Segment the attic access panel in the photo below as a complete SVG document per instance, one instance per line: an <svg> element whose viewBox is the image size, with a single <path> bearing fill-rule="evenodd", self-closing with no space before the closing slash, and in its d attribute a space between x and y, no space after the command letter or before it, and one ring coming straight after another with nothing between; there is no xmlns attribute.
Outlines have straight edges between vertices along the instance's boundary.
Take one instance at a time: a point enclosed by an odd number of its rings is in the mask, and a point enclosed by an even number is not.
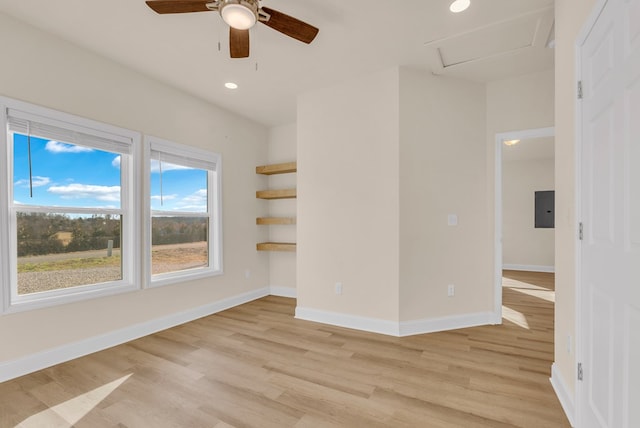
<svg viewBox="0 0 640 428"><path fill-rule="evenodd" d="M438 39L426 41L424 45L428 48L432 72L436 74L442 74L446 72L454 72L459 77L465 76L467 72L476 76L472 80L478 79L477 72L485 73L489 76L499 73L494 68L512 68L514 59L523 60L533 66L539 61L546 61L554 55L548 56L547 48L554 38L554 10L552 6L546 8L501 20L457 34Z"/></svg>
<svg viewBox="0 0 640 428"><path fill-rule="evenodd" d="M444 68L466 63L472 61L496 56L526 48L532 47L539 20L532 17L525 18L502 23L478 30L445 41L438 47Z"/></svg>
<svg viewBox="0 0 640 428"><path fill-rule="evenodd" d="M555 191L535 191L535 228L554 228L555 224L554 220L555 206Z"/></svg>

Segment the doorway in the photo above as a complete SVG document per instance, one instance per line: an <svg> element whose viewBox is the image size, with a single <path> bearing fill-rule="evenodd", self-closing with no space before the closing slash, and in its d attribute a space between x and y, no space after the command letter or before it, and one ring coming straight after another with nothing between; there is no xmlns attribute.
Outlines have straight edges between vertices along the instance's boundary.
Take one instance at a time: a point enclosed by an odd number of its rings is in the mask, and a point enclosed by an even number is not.
<svg viewBox="0 0 640 428"><path fill-rule="evenodd" d="M514 254L514 248L522 245L526 246L527 236L519 237L510 236L511 240L505 245L504 237L505 227L505 216L503 210L505 206L504 177L513 167L505 168L505 158L521 162L525 161L527 157L533 161L530 165L532 170L535 158L547 157L543 150L548 149L549 140L554 138L554 128L540 128L496 134L495 145L495 239L494 245L495 251L494 284L494 315L497 323L501 323L502 315L502 273L505 266L505 249L510 251L510 267L519 270L526 270L549 271L551 267L547 264L540 264L534 261L526 262L526 260L541 260L540 255L536 256L531 255L540 249L535 249L532 253L528 247L524 250L530 254ZM523 194L525 188L531 187L531 180L520 180L522 185L511 189L518 197L531 198L530 201L534 201L535 194ZM519 214L515 213L509 226L512 232L523 219L517 218ZM514 201L508 201L516 209L526 209ZM554 189L540 188L539 191L548 191ZM540 145L547 145L544 149ZM531 216L535 213L531 211ZM540 146L536 146L537 142Z"/></svg>

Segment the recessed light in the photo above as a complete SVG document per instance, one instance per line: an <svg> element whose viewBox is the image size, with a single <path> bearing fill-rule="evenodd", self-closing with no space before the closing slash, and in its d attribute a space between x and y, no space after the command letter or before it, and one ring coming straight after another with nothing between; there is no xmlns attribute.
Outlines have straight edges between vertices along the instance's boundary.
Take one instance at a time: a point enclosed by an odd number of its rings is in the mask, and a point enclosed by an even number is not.
<svg viewBox="0 0 640 428"><path fill-rule="evenodd" d="M519 143L521 141L517 139L513 139L515 140L508 140L504 141L504 144L508 146L512 146Z"/></svg>
<svg viewBox="0 0 640 428"><path fill-rule="evenodd" d="M463 11L467 9L470 5L470 0L456 0L451 3L450 7L450 11L454 13L458 13Z"/></svg>
<svg viewBox="0 0 640 428"><path fill-rule="evenodd" d="M228 89L237 89L238 87L238 85L236 83L232 82L228 82L223 85Z"/></svg>

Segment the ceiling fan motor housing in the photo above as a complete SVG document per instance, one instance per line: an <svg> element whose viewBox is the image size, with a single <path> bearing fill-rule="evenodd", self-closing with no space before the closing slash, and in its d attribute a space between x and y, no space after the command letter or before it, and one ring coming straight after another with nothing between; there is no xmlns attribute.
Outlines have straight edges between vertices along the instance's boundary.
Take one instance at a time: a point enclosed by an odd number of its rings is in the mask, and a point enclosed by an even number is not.
<svg viewBox="0 0 640 428"><path fill-rule="evenodd" d="M245 30L253 27L259 18L258 10L259 10L258 0L220 0L217 5L217 8L223 20L230 26L239 30Z"/></svg>

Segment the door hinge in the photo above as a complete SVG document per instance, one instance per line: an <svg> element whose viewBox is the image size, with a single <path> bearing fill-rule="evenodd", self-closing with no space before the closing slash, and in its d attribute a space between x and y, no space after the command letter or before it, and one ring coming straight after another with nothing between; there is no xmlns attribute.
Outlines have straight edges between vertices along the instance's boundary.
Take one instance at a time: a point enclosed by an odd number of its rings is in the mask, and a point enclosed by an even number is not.
<svg viewBox="0 0 640 428"><path fill-rule="evenodd" d="M579 240L583 240L583 224L581 221L579 224Z"/></svg>
<svg viewBox="0 0 640 428"><path fill-rule="evenodd" d="M583 99L583 87L582 82L581 80L577 82L577 98L579 99Z"/></svg>
<svg viewBox="0 0 640 428"><path fill-rule="evenodd" d="M582 364L580 361L577 365L577 379L580 381L584 380L583 379L583 371Z"/></svg>

